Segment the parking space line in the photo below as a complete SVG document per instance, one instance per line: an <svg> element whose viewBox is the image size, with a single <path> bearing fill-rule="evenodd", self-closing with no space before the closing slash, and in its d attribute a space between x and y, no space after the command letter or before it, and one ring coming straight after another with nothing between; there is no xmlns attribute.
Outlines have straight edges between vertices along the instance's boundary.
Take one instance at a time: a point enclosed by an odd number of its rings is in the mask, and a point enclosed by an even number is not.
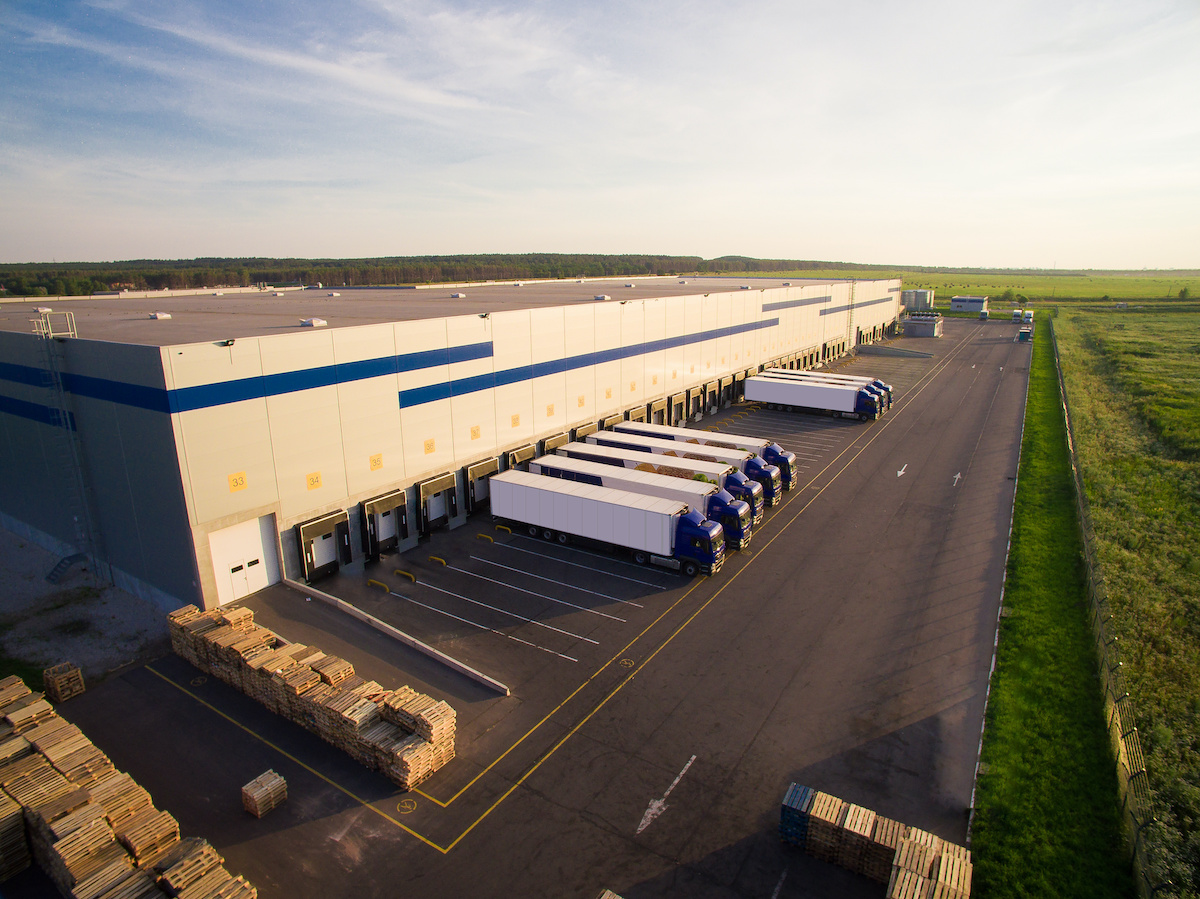
<svg viewBox="0 0 1200 899"><path fill-rule="evenodd" d="M561 559L508 544L500 544L511 550L537 556L541 558L567 565L607 575L611 577L629 581L635 583L660 589L666 589L664 586L613 573L606 572L600 569ZM637 606L641 608L642 606L634 602L626 600L615 600L617 601Z"/></svg>
<svg viewBox="0 0 1200 899"><path fill-rule="evenodd" d="M302 761L245 725L201 698L197 695L156 670L151 665L145 665L146 669L165 682L267 746L342 793L422 842L444 854L448 852L451 847L441 847L388 814Z"/></svg>
<svg viewBox="0 0 1200 899"><path fill-rule="evenodd" d="M583 592L610 600L619 602L623 601L617 597L572 584L536 574L477 556L471 555L471 559L529 577L561 585L577 591Z"/></svg>
<svg viewBox="0 0 1200 899"><path fill-rule="evenodd" d="M607 561L614 565L618 565L640 571L646 570L646 566L624 561L609 554L603 554L586 550L574 545L563 546L555 544L565 551L577 553L586 556ZM542 546L544 541L518 534L514 537ZM660 584L642 581L635 581L648 586L657 586L664 589ZM550 556L543 556L547 558L555 558ZM613 574L617 578L622 576ZM632 578L625 578L631 580L636 580ZM602 572L607 574L610 572Z"/></svg>
<svg viewBox="0 0 1200 899"><path fill-rule="evenodd" d="M533 591L501 581L473 572L453 566L447 566L448 570L454 571L483 580L556 603L613 620L625 624L627 620L616 616Z"/></svg>
<svg viewBox="0 0 1200 899"><path fill-rule="evenodd" d="M390 590L390 595L398 597L418 606L483 630L560 657L573 662L579 662L577 659L512 635L505 633L438 608L418 601L402 594Z"/></svg>
<svg viewBox="0 0 1200 899"><path fill-rule="evenodd" d="M511 617L520 621L556 632L568 637L599 645L598 641L544 623L486 603L453 592L422 581L416 581L417 584L467 602Z"/></svg>

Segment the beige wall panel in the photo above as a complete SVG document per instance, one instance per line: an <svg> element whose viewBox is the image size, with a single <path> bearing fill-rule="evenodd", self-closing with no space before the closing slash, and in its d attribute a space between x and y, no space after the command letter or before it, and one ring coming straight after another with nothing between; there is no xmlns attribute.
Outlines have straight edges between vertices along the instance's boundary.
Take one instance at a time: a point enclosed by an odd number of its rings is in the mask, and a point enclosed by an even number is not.
<svg viewBox="0 0 1200 899"><path fill-rule="evenodd" d="M646 393L645 360L643 353L621 359L620 405L622 409L644 402ZM637 301L618 305L621 312L621 346L628 348L636 348L645 343L645 302Z"/></svg>
<svg viewBox="0 0 1200 899"><path fill-rule="evenodd" d="M643 357L644 371L644 399L648 402L663 396L666 391L665 349L648 351ZM656 299L644 301L644 340L648 345L661 343L665 335L666 300Z"/></svg>
<svg viewBox="0 0 1200 899"><path fill-rule="evenodd" d="M681 373L684 387L692 387L702 383L705 379L703 361L703 344L697 341L686 344L684 350L684 365ZM685 305L683 318L684 334L694 334L702 330L703 318L703 297L692 296L684 298Z"/></svg>
<svg viewBox="0 0 1200 899"><path fill-rule="evenodd" d="M405 477L404 457L400 423L397 380L394 374L359 380L341 380L345 376L340 369L337 390L347 487L350 496L387 489ZM364 361L388 358L396 355L394 328L391 324L332 330L335 363L340 367Z"/></svg>
<svg viewBox="0 0 1200 899"><path fill-rule="evenodd" d="M348 494L337 387L329 386L268 397L267 402L282 519L288 520L344 500Z"/></svg>
<svg viewBox="0 0 1200 899"><path fill-rule="evenodd" d="M620 388L621 364L619 360L597 363L594 368L595 413L597 418L606 416L624 408L622 401L623 395ZM617 303L599 303L593 307L595 314L595 352L600 355L621 345L621 305Z"/></svg>
<svg viewBox="0 0 1200 899"><path fill-rule="evenodd" d="M255 399L179 413L175 416L186 448L186 482L193 509L194 526L279 501L266 399Z"/></svg>
<svg viewBox="0 0 1200 899"><path fill-rule="evenodd" d="M683 390L687 385L685 374L686 349L681 345L670 348L664 352L662 365L663 373L663 394L672 394ZM662 301L664 309L663 322L663 338L680 338L685 334L687 327L685 319L687 308L687 300L681 297L672 297Z"/></svg>
<svg viewBox="0 0 1200 899"><path fill-rule="evenodd" d="M454 467L497 452L496 427L496 414L493 390L489 389L454 397L450 400L454 461Z"/></svg>
<svg viewBox="0 0 1200 899"><path fill-rule="evenodd" d="M511 383L497 385L494 392L496 440L500 448L531 440L535 432L534 421L533 387L531 382L532 348L531 316L529 310L492 315L492 323L495 357L495 369L499 380L510 379Z"/></svg>
<svg viewBox="0 0 1200 899"><path fill-rule="evenodd" d="M263 374L257 338L244 338L227 347L209 343L189 344L168 348L170 386L177 390L225 381L256 377Z"/></svg>
<svg viewBox="0 0 1200 899"><path fill-rule="evenodd" d="M699 344L701 351L700 359L697 368L697 374L699 381L705 382L717 377L717 340L709 338ZM707 333L711 332L718 327L718 306L723 302L727 302L730 294L713 294L701 299L700 331Z"/></svg>
<svg viewBox="0 0 1200 899"><path fill-rule="evenodd" d="M263 374L270 375L334 365L334 331L323 329L305 329L304 331L269 337L258 338L261 357Z"/></svg>
<svg viewBox="0 0 1200 899"><path fill-rule="evenodd" d="M580 357L589 357L596 349L596 306L579 305L564 308L564 336L567 357L577 360L564 374L565 412L565 424L573 424L597 418L596 405L596 377L593 364L579 365Z"/></svg>

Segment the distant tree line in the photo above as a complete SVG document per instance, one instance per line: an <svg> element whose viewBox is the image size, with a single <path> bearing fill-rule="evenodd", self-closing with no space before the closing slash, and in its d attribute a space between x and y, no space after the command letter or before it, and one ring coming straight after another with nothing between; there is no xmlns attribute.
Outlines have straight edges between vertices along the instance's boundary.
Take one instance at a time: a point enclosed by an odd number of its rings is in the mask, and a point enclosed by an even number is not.
<svg viewBox="0 0 1200 899"><path fill-rule="evenodd" d="M0 296L81 295L119 290L197 289L256 285L311 284L362 286L470 281L586 277L627 277L657 275L879 268L841 263L729 256L708 260L696 256L567 254L480 254L472 255L394 257L346 259L199 258L190 260L135 260L106 263L44 263L0 265Z"/></svg>

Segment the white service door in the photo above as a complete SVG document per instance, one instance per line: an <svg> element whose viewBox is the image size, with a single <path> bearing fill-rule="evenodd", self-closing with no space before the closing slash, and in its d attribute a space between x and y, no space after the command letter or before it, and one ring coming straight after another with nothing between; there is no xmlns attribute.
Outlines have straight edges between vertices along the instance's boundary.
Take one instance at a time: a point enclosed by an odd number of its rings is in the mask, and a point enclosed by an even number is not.
<svg viewBox="0 0 1200 899"><path fill-rule="evenodd" d="M377 516L377 540L381 542L390 538L397 536L397 528L399 515L396 510L387 510Z"/></svg>
<svg viewBox="0 0 1200 899"><path fill-rule="evenodd" d="M222 605L235 601L279 581L280 576L274 519L272 514L208 534L218 601Z"/></svg>

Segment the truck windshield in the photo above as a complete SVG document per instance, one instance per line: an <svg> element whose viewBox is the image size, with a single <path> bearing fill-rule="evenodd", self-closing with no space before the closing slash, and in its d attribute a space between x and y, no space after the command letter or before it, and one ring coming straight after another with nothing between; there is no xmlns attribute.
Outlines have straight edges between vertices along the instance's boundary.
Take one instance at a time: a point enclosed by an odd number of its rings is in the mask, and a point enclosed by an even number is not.
<svg viewBox="0 0 1200 899"><path fill-rule="evenodd" d="M748 506L739 512L738 518L738 522L743 532L750 526L752 512Z"/></svg>
<svg viewBox="0 0 1200 899"><path fill-rule="evenodd" d="M772 473L772 483L777 492L782 482L781 473L777 467Z"/></svg>
<svg viewBox="0 0 1200 899"><path fill-rule="evenodd" d="M724 551L724 536L722 532L719 532L711 537L711 549L714 557L720 556Z"/></svg>

